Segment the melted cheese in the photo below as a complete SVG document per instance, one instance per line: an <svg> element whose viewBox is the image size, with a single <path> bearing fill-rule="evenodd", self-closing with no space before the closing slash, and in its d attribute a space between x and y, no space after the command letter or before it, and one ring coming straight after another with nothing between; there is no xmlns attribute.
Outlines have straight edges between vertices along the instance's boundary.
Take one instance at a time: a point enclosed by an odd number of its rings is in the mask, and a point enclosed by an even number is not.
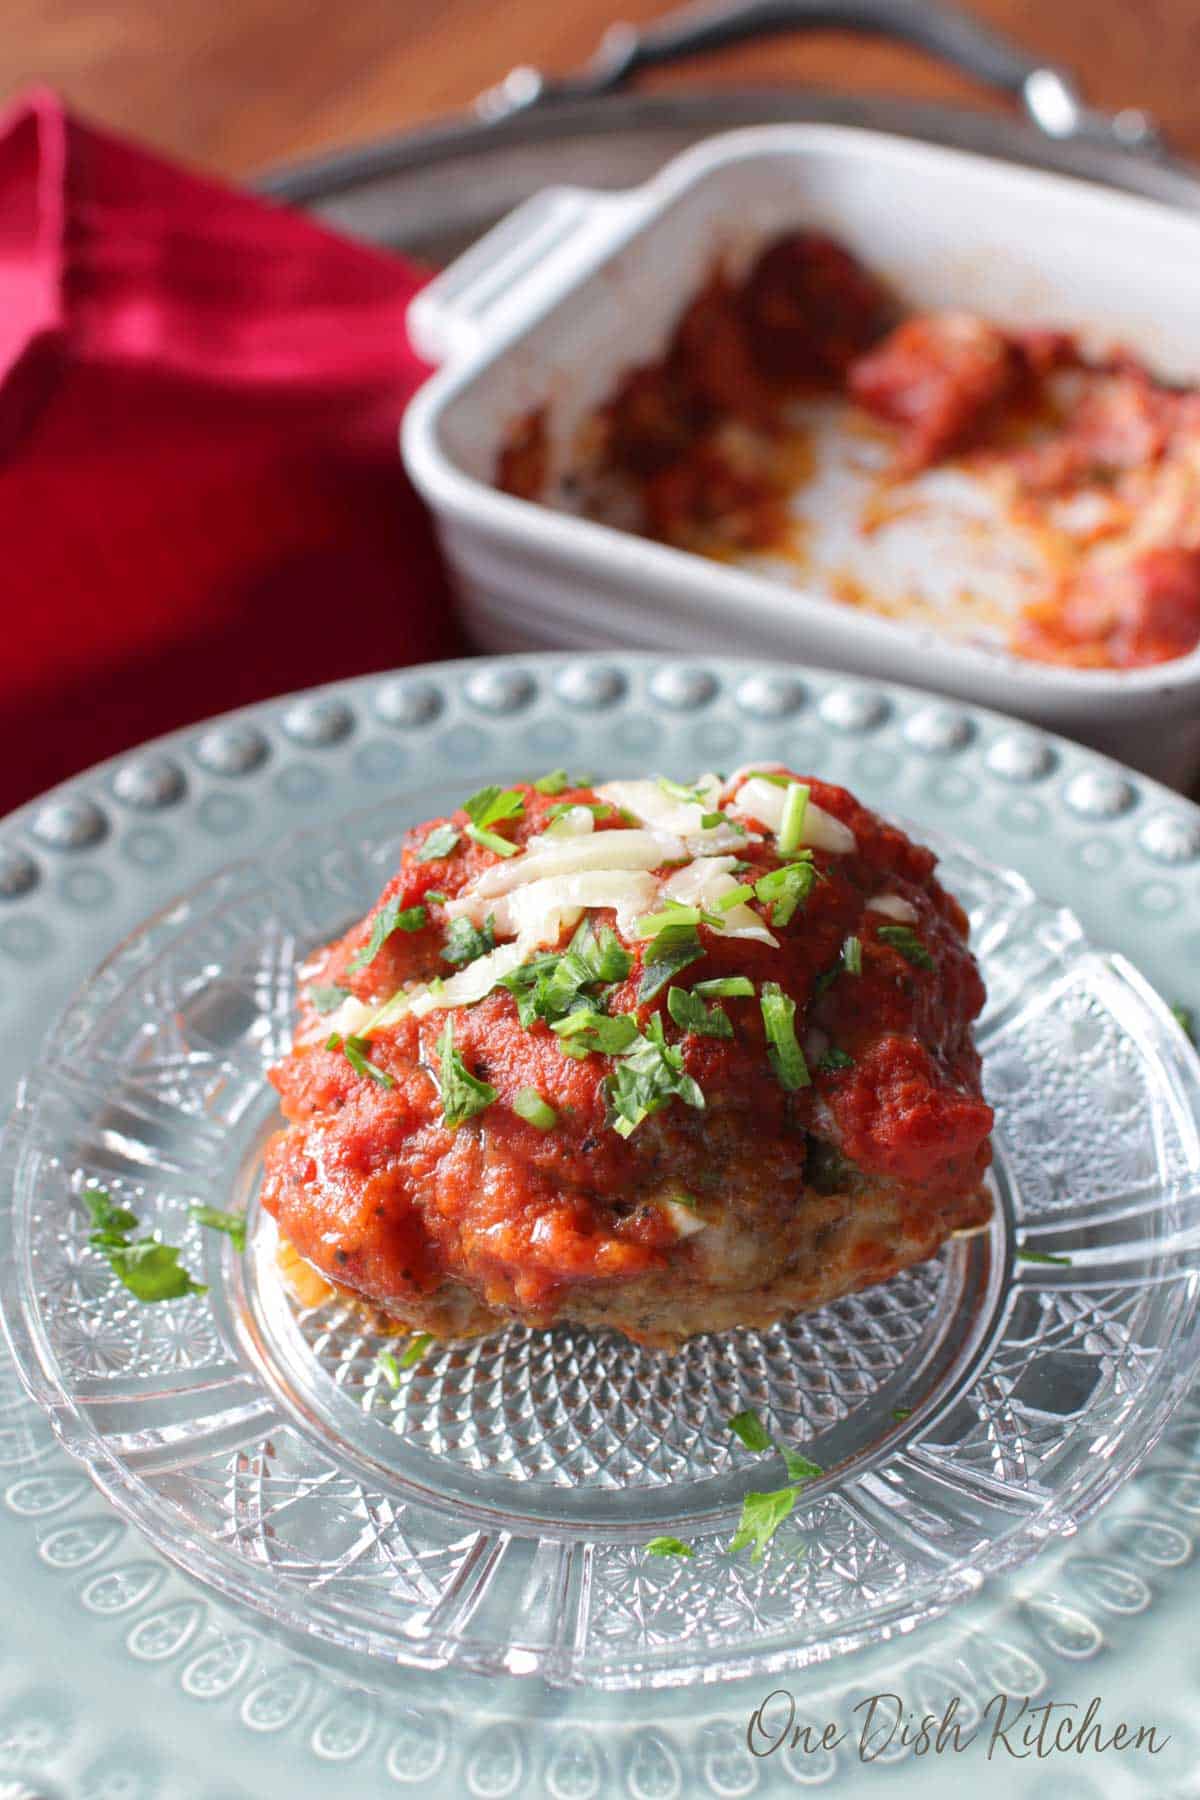
<svg viewBox="0 0 1200 1800"><path fill-rule="evenodd" d="M619 780L607 783L594 789L599 798L630 814L646 826L682 837L702 833L701 821L704 814L717 810L720 784L715 774L704 774L691 785L702 798L702 802L687 802L673 796L661 787L657 780Z"/></svg>
<svg viewBox="0 0 1200 1800"><path fill-rule="evenodd" d="M728 810L737 817L757 819L775 833L781 829L787 790L773 782L752 776L739 789ZM851 829L810 799L806 807L800 841L802 847L822 849L833 854L853 854L857 848L857 841Z"/></svg>
<svg viewBox="0 0 1200 1800"><path fill-rule="evenodd" d="M696 905L719 916L722 924L712 928L731 938L752 939L778 948L778 941L761 918L744 901L722 913L717 902L740 884L732 871L736 859L729 857L696 859L671 876L659 889L660 900L674 899L685 905Z"/></svg>
<svg viewBox="0 0 1200 1800"><path fill-rule="evenodd" d="M866 902L866 909L875 911L899 922L915 925L919 918L918 910L911 902L897 894L884 894L873 897Z"/></svg>

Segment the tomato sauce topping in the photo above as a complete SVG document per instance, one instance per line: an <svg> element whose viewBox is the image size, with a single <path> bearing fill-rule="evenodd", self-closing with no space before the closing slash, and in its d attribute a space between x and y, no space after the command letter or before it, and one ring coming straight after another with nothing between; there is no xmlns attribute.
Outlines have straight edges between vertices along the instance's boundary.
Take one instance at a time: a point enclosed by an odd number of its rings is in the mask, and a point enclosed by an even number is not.
<svg viewBox="0 0 1200 1800"><path fill-rule="evenodd" d="M855 834L852 853L811 852L817 874L807 899L775 934L779 946L727 936L703 921L695 929L703 954L647 999L639 993L652 941L625 938L630 970L603 998L608 1018L630 1013L644 1035L655 1019L704 1095L703 1111L675 1098L625 1137L615 1130L609 1084L617 1058L596 1053L572 1060L543 1018L522 1026L513 994L498 986L475 1004L400 1017L369 1037L370 1077L355 1068L304 997L297 1048L271 1073L291 1127L271 1147L264 1198L301 1254L333 1277L377 1299L432 1291L450 1272L469 1280L493 1304L535 1308L570 1283L625 1279L666 1264L678 1234L658 1201L666 1184L699 1193L712 1186L714 1133L737 1133L758 1165L802 1184L810 1143L828 1141L861 1175L905 1183L934 1201L973 1192L987 1166L991 1112L979 1093L979 1062L970 1031L985 997L960 908L934 878L935 857L834 785L797 775L810 786L812 802ZM445 905L498 863L496 852L469 838L461 812L409 832L399 869L370 915L306 965L304 993L329 983L366 1002L382 1002L402 986L447 976ZM668 1009L670 986L748 976L756 995L721 998L733 1035L719 1038L680 1030ZM811 1084L789 1092L773 1073L759 992L773 982L796 1003L795 1030L807 1050ZM444 1122L438 1045L449 1019L464 1069L495 1091L495 1101L453 1128ZM497 829L518 849L545 829L549 808L575 802L598 807L597 833L627 824L587 786L549 796L519 784L523 813ZM772 835L750 818L737 881L750 884L787 863ZM416 930L394 930L366 963L376 916L394 907L427 909ZM540 1130L512 1108L531 1089L554 1109L553 1129ZM420 860L433 830L448 823L457 835L449 854ZM915 921L897 934L894 914L867 905L881 895ZM861 946L861 973L847 971L846 940ZM616 923L609 910L594 915L598 926ZM753 902L765 922L771 905Z"/></svg>

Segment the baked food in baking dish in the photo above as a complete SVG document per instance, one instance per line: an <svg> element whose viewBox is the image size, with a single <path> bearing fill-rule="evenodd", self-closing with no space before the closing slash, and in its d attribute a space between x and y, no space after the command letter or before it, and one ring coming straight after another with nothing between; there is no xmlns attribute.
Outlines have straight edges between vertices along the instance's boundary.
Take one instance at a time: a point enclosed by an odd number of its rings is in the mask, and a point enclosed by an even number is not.
<svg viewBox="0 0 1200 1800"><path fill-rule="evenodd" d="M821 233L795 232L770 242L738 279L720 265L679 316L663 357L628 370L586 426L562 496L588 515L853 605L1041 661L1077 667L1127 669L1180 658L1200 643L1200 390L1168 384L1124 351L1093 352L1065 330L1005 327L969 311L904 314L881 282L844 248ZM550 481L544 411L516 421L498 456L496 483L512 494L545 499Z"/></svg>
<svg viewBox="0 0 1200 1800"><path fill-rule="evenodd" d="M409 1326L444 1338L488 1333L510 1320L614 1327L643 1344L672 1347L694 1333L763 1325L876 1282L934 1253L950 1233L986 1222L991 1111L982 1098L971 1028L985 997L961 909L934 878L935 857L859 804L847 791L770 764L685 785L659 779L570 786L564 773L472 796L461 811L408 832L399 869L370 915L303 967L296 1044L272 1073L288 1123L269 1144L262 1200L295 1252L317 1271Z"/></svg>

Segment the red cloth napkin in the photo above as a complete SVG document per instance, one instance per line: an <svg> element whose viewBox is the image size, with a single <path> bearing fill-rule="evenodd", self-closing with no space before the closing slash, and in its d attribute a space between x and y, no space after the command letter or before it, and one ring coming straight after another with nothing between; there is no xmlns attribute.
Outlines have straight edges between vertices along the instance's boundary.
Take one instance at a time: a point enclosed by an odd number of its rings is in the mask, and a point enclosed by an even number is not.
<svg viewBox="0 0 1200 1800"><path fill-rule="evenodd" d="M342 676L461 652L430 526L399 464L396 433L405 402L426 373L405 339L404 309L423 276L400 260L336 237L307 219L195 176L66 114L54 95L35 93L0 122L0 537L3 646L0 662L0 812L107 754L226 708Z"/></svg>

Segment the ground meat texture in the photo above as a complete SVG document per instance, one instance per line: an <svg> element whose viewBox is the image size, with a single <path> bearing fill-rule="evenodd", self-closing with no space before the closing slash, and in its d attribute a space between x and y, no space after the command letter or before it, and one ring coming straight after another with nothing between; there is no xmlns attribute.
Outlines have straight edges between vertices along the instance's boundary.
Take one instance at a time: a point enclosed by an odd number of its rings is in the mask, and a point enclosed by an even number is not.
<svg viewBox="0 0 1200 1800"><path fill-rule="evenodd" d="M351 987L361 1000L382 1000L401 982L430 979L446 931L439 901L423 931L393 934L368 965L349 968L370 935L374 913L306 964L297 1045L272 1073L287 1123L268 1146L262 1201L296 1251L320 1273L413 1328L452 1338L490 1331L513 1319L544 1327L567 1319L668 1348L696 1333L767 1324L879 1280L936 1251L950 1232L986 1222L990 1110L982 1099L971 1025L985 998L959 906L937 883L932 855L858 804L846 790L811 779L812 800L855 832L853 855L813 852L818 875L808 900L777 933L778 949L698 927L703 956L676 976L674 985L746 974L757 994L722 1000L733 1038L685 1034L669 1015L667 987L639 1002L646 942L625 940L634 966L606 998L609 1014L634 1013L643 1032L656 1013L706 1100L702 1111L675 1099L624 1138L613 1129L607 1089L614 1057L568 1058L543 1020L524 1029L504 988L452 1013L455 1046L467 1068L496 1089L497 1100L453 1129L443 1122L436 1045L448 1014L405 1015L370 1038L370 1058L392 1086L356 1072L339 1048L329 1048L306 994L314 983ZM464 836L446 858L418 861L433 822L408 834L399 870L378 904L420 905L431 888L451 899L498 859ZM772 1073L757 989L772 980L796 1001L797 1038L813 1032L852 1061L825 1068L813 1056L811 1085L790 1093ZM881 893L908 902L931 969L914 964L887 937L892 918L866 904ZM525 817L502 828L518 847L542 827L550 800L524 787ZM555 1126L543 1133L513 1110L515 1097L532 1087L556 1110ZM745 847L747 883L780 865L773 838ZM848 935L862 942L862 974L837 973ZM673 1201L701 1228L682 1233ZM616 816L597 821L597 831L624 826ZM560 798L596 803L586 788Z"/></svg>

